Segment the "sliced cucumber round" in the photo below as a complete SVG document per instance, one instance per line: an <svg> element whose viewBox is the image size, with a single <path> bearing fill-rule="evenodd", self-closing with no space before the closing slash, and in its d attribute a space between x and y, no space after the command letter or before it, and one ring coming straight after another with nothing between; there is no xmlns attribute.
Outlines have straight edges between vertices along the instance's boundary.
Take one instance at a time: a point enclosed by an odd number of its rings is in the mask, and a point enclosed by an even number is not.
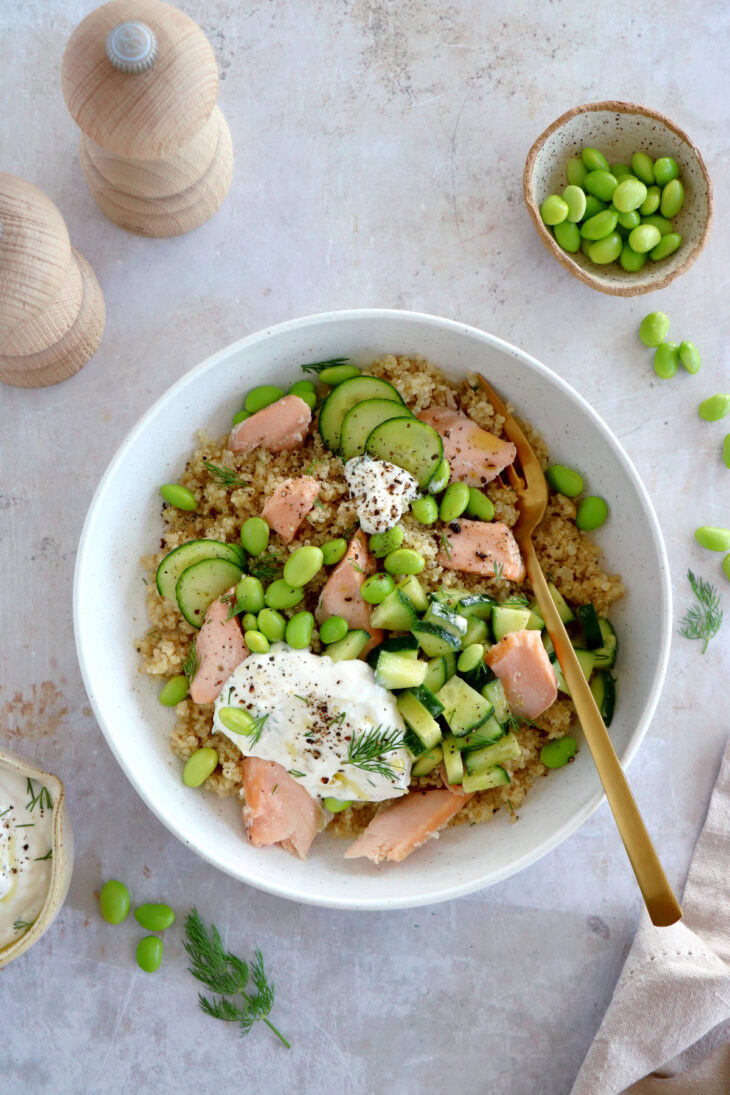
<svg viewBox="0 0 730 1095"><path fill-rule="evenodd" d="M159 593L169 601L175 602L177 581L184 570L203 559L220 558L225 559L239 566L243 566L244 558L242 549L236 545L210 539L202 539L188 542L169 552L161 561L156 572L156 582Z"/></svg>
<svg viewBox="0 0 730 1095"><path fill-rule="evenodd" d="M366 442L365 451L375 458L392 463L408 471L417 481L420 488L426 487L443 458L443 445L441 437L431 426L412 417L408 418L402 416L385 421L373 429Z"/></svg>
<svg viewBox="0 0 730 1095"><path fill-rule="evenodd" d="M340 444L340 453L344 462L363 454L368 436L376 426L387 420L410 414L403 405L390 399L376 398L365 400L354 405L346 414L342 422Z"/></svg>
<svg viewBox="0 0 730 1095"><path fill-rule="evenodd" d="M190 566L181 573L176 585L176 596L178 605L187 622L197 628L201 627L208 608L215 599L220 597L230 588L238 583L242 576L242 568L237 564L222 558L207 558Z"/></svg>
<svg viewBox="0 0 730 1095"><path fill-rule="evenodd" d="M393 386L386 381L370 376L359 376L343 382L336 387L325 400L320 411L319 422L319 429L323 442L333 453L340 449L341 428L345 415L355 404L372 399L384 399L403 405L402 398Z"/></svg>

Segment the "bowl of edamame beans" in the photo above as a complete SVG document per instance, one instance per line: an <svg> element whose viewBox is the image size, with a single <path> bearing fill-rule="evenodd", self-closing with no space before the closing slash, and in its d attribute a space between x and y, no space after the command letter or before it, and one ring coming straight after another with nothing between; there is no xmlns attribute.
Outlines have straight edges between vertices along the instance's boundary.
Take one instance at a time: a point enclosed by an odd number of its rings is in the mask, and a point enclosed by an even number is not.
<svg viewBox="0 0 730 1095"><path fill-rule="evenodd" d="M712 184L700 152L684 131L664 115L645 107L621 101L605 101L578 106L559 117L537 138L528 155L523 176L523 189L528 210L543 244L572 275L596 290L612 295L633 296L663 288L691 267L707 243L713 216Z"/></svg>

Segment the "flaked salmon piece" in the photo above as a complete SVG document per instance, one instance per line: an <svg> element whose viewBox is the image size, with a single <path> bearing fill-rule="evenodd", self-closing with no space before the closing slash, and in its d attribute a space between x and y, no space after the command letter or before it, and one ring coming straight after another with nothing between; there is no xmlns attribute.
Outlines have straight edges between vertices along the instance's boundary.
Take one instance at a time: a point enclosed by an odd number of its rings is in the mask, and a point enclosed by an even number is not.
<svg viewBox="0 0 730 1095"><path fill-rule="evenodd" d="M305 516L312 509L319 490L319 483L312 476L304 476L286 479L265 502L262 515L267 522L279 535L285 543L289 543L295 536Z"/></svg>
<svg viewBox="0 0 730 1095"><path fill-rule="evenodd" d="M417 416L420 420L432 426L442 437L444 448L444 456L449 462L452 477L475 487L482 487L494 479L509 465L513 463L516 455L516 446L511 442L505 441L484 430L466 414L439 406L431 406L420 412Z"/></svg>
<svg viewBox="0 0 730 1095"><path fill-rule="evenodd" d="M297 448L305 439L311 420L311 411L307 403L296 395L287 395L234 426L229 438L228 447L232 452L250 453L261 446L271 452L278 452Z"/></svg>
<svg viewBox="0 0 730 1095"><path fill-rule="evenodd" d="M435 836L468 801L473 795L456 794L450 790L436 790L412 791L392 805L386 807L378 812L365 830L346 851L345 858L367 857L377 864L385 860L400 862L431 837Z"/></svg>
<svg viewBox="0 0 730 1095"><path fill-rule="evenodd" d="M359 528L350 542L347 552L339 564L335 567L323 589L315 613L316 618L319 624L332 615L342 616L347 622L350 629L364 629L370 633L371 638L361 655L362 658L383 639L383 632L370 626L371 607L362 597L360 590L366 578L376 570L376 561L370 552L365 534Z"/></svg>
<svg viewBox="0 0 730 1095"><path fill-rule="evenodd" d="M555 673L543 644L539 630L521 630L510 633L489 649L485 656L485 662L500 679L509 705L515 715L535 719L554 703L557 697L557 685Z"/></svg>
<svg viewBox="0 0 730 1095"><path fill-rule="evenodd" d="M246 803L243 809L243 820L248 839L253 846L258 847L279 844L286 850L302 859L306 858L313 841L329 817L318 803L280 764L255 757L245 757L242 763L243 785Z"/></svg>
<svg viewBox="0 0 730 1095"><path fill-rule="evenodd" d="M525 568L518 545L510 528L502 522L486 522L459 518L444 528L443 533L449 549L442 548L437 555L437 563L446 568L492 578L498 576L511 581L520 582L524 580Z"/></svg>
<svg viewBox="0 0 730 1095"><path fill-rule="evenodd" d="M228 618L229 604L217 597L209 606L196 640L195 650L198 661L198 667L190 687L190 698L197 703L213 703L218 696L226 680L249 654L237 617ZM235 596L235 586L225 596Z"/></svg>

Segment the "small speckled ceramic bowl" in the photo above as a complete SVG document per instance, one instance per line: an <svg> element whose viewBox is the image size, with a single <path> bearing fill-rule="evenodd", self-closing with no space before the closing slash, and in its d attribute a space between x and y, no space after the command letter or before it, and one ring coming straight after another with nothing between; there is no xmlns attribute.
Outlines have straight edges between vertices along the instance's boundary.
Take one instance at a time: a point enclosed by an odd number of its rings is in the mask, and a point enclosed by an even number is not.
<svg viewBox="0 0 730 1095"><path fill-rule="evenodd" d="M52 831L52 844L53 850L51 879L48 894L39 914L32 926L16 940L0 948L0 970L26 951L45 933L60 912L67 895L73 870L74 850L71 825L65 803L64 784L54 775L36 768L14 754L0 750L0 767L39 782L48 788L53 802Z"/></svg>
<svg viewBox="0 0 730 1095"><path fill-rule="evenodd" d="M691 267L704 247L710 232L713 215L712 185L701 154L686 133L667 117L646 107L619 101L603 101L575 107L557 119L537 138L528 155L523 176L524 198L541 240L559 262L574 276L593 288L610 295L635 296L663 288ZM657 262L648 260L642 270L635 273L624 271L617 262L604 266L595 265L581 251L572 254L562 249L540 217L539 207L550 193L561 194L567 184L566 167L569 158L579 155L585 146L596 147L605 154L610 163L630 163L633 152L644 151L654 159L667 154L677 161L686 194L684 207L673 221L684 242L668 259Z"/></svg>

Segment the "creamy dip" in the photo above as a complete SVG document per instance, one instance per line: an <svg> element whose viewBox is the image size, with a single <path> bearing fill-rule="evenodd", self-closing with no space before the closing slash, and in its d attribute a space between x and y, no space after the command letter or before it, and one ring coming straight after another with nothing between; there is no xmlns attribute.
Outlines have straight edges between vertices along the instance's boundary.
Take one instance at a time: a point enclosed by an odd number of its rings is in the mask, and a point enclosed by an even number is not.
<svg viewBox="0 0 730 1095"><path fill-rule="evenodd" d="M404 724L391 693L376 683L372 669L359 659L335 662L325 655L319 656L308 651L291 649L284 643L274 643L269 654L251 654L227 680L215 704L214 728L232 741L244 754L279 763L314 797L332 797L341 800L381 801L401 796L408 790L411 762L406 747L392 748L367 759L374 743L386 733L391 741L402 740ZM254 717L267 716L258 735L239 735L224 727L218 715L222 707L241 707Z"/></svg>
<svg viewBox="0 0 730 1095"><path fill-rule="evenodd" d="M360 526L368 534L383 532L397 524L409 503L419 495L418 483L410 473L390 462L373 459L366 455L348 460L344 470L351 497L355 500Z"/></svg>
<svg viewBox="0 0 730 1095"><path fill-rule="evenodd" d="M53 813L50 795L39 781L30 779L16 772L0 767L0 948L13 942L29 928L40 913L49 891L52 869L51 861Z"/></svg>

